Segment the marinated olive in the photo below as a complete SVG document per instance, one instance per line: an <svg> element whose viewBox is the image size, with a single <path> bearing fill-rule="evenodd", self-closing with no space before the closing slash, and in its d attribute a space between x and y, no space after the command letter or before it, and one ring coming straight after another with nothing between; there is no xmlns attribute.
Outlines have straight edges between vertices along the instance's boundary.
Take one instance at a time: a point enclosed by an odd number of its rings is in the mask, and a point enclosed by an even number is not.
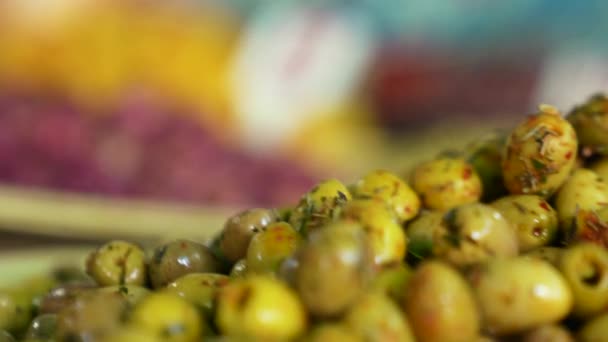
<svg viewBox="0 0 608 342"><path fill-rule="evenodd" d="M385 204L382 200L372 199L365 200L357 199L350 202L344 207L342 215L344 219L354 220L362 225L368 236L367 238L370 244L373 255L374 261L377 265L389 264L402 261L405 256L407 248L407 238L403 229L398 223L394 214Z"/></svg>
<svg viewBox="0 0 608 342"><path fill-rule="evenodd" d="M32 308L31 299L32 299L26 291L22 289L0 289L0 330L6 330L11 333L17 333L27 328L29 321L32 316Z"/></svg>
<svg viewBox="0 0 608 342"><path fill-rule="evenodd" d="M229 336L234 336L244 338L254 338L262 340L288 340L293 339L303 334L307 325L305 309L296 293L276 279L254 275L249 277L236 280L221 288L218 294L216 323L221 332Z"/></svg>
<svg viewBox="0 0 608 342"><path fill-rule="evenodd" d="M299 251L297 255L299 265L295 277L295 284L301 298L311 314L322 317L336 316L343 312L347 307L353 303L366 287L371 276L371 266L373 262L369 245L364 231L361 225L351 221L338 221L320 230L314 231Z"/></svg>
<svg viewBox="0 0 608 342"><path fill-rule="evenodd" d="M412 331L406 318L397 305L382 293L376 292L372 292L364 295L349 309L344 319L345 322L354 333L366 341L389 341L400 342L415 341Z"/></svg>
<svg viewBox="0 0 608 342"><path fill-rule="evenodd" d="M604 314L593 319L587 322L582 328L577 335L577 340L584 342L605 342L608 335L608 313L604 313Z"/></svg>
<svg viewBox="0 0 608 342"><path fill-rule="evenodd" d="M246 259L239 259L233 266L230 272L230 277L234 278L238 278L243 277L246 275L247 271L247 263Z"/></svg>
<svg viewBox="0 0 608 342"><path fill-rule="evenodd" d="M252 238L247 251L247 262L248 272L257 273L275 273L278 269L282 260L293 254L299 245L301 240L299 233L294 230L289 223L283 222L271 223L264 231L257 234Z"/></svg>
<svg viewBox="0 0 608 342"><path fill-rule="evenodd" d="M184 299L176 295L163 292L156 292L143 299L134 309L130 317L129 324L135 328L147 331L164 341L181 342L190 342L198 341L202 335L207 333L207 327L203 325L203 321L195 307Z"/></svg>
<svg viewBox="0 0 608 342"><path fill-rule="evenodd" d="M430 342L473 341L478 336L480 329L480 322L479 315L473 295L469 286L464 279L455 269L440 261L425 261L415 270L405 290L404 308L417 340Z"/></svg>
<svg viewBox="0 0 608 342"><path fill-rule="evenodd" d="M306 235L311 231L316 229L326 224L332 220L337 213L336 209L340 208L353 197L345 185L336 179L330 179L319 183L309 192L302 197L298 205L292 212L289 223L298 231Z"/></svg>
<svg viewBox="0 0 608 342"><path fill-rule="evenodd" d="M560 269L564 277L567 281L572 291L574 302L573 313L580 317L589 317L601 313L608 305L608 251L604 248L591 243L581 243L566 249L561 258Z"/></svg>
<svg viewBox="0 0 608 342"><path fill-rule="evenodd" d="M25 340L52 340L55 336L57 324L57 314L42 314L33 319L25 335Z"/></svg>
<svg viewBox="0 0 608 342"><path fill-rule="evenodd" d="M40 313L57 313L62 309L72 304L76 299L81 294L94 289L98 287L88 282L85 283L70 283L53 289L40 301L39 310Z"/></svg>
<svg viewBox="0 0 608 342"><path fill-rule="evenodd" d="M233 263L245 257L249 243L253 235L260 231L271 223L278 221L278 213L274 210L256 208L241 212L228 219L222 231L220 243L220 249L224 257Z"/></svg>
<svg viewBox="0 0 608 342"><path fill-rule="evenodd" d="M469 144L465 147L463 156L474 169L479 176L482 183L482 187L483 191L481 200L485 202L492 201L508 193L503 182L502 170L501 166L502 160L502 152L506 143L507 135L505 132L497 130L483 136Z"/></svg>
<svg viewBox="0 0 608 342"><path fill-rule="evenodd" d="M376 170L367 174L355 184L353 191L354 198L371 198L378 199L386 203L396 215L400 223L410 220L416 216L421 206L420 200L417 195L408 184L396 175L386 170Z"/></svg>
<svg viewBox="0 0 608 342"><path fill-rule="evenodd" d="M518 245L516 233L510 223L495 209L488 205L479 203L473 203L456 207L444 215L441 229L436 230L433 240L433 254L456 266L465 266L480 262L494 256L505 257L518 255Z"/></svg>
<svg viewBox="0 0 608 342"><path fill-rule="evenodd" d="M226 285L230 278L224 275L211 273L190 273L179 278L166 286L166 291L177 295L185 299L191 303L202 309L203 313L209 318L211 318L214 310L214 301L218 289Z"/></svg>
<svg viewBox="0 0 608 342"><path fill-rule="evenodd" d="M492 207L496 208L503 216L514 228L518 239L518 243L520 251L525 252L549 244L555 239L558 229L558 221L556 212L543 198L533 195L510 195L502 198L492 203Z"/></svg>
<svg viewBox="0 0 608 342"><path fill-rule="evenodd" d="M122 296L125 300L130 306L134 306L138 304L141 300L151 293L151 291L144 287L133 285L116 285L100 288L99 291L103 292L114 293Z"/></svg>
<svg viewBox="0 0 608 342"><path fill-rule="evenodd" d="M165 286L169 283L186 274L197 272L209 272L213 273L218 271L220 266L217 260L212 254L207 247L199 243L183 239L179 239L157 247L154 251L152 259L149 264L149 275L153 288L160 288Z"/></svg>
<svg viewBox="0 0 608 342"><path fill-rule="evenodd" d="M574 223L571 228L566 230L566 242L570 245L580 241L587 242L591 242L599 245L608 248L608 207L595 211L581 209L577 211Z"/></svg>
<svg viewBox="0 0 608 342"><path fill-rule="evenodd" d="M533 329L522 336L522 341L525 342L574 342L572 335L564 328L558 325L552 324L548 325L543 325Z"/></svg>
<svg viewBox="0 0 608 342"><path fill-rule="evenodd" d="M577 211L581 209L586 210L597 210L608 205L608 185L594 172L588 169L576 169L573 173L560 189L557 193L555 201L557 211L560 223L564 229L568 229L573 223Z"/></svg>
<svg viewBox="0 0 608 342"><path fill-rule="evenodd" d="M409 241L408 246L408 253L416 260L420 260L432 255L433 245L433 238L436 231L441 229L443 217L443 213L438 211L427 211L422 213L407 226L406 233Z"/></svg>
<svg viewBox="0 0 608 342"><path fill-rule="evenodd" d="M479 177L473 167L464 160L459 158L449 158L445 157L422 163L417 166L414 171L412 183L415 191L419 194L423 204L426 208L440 210L446 210L464 204L476 202L481 198L482 192L482 185Z"/></svg>
<svg viewBox="0 0 608 342"><path fill-rule="evenodd" d="M146 281L146 269L144 252L140 247L131 243L119 240L115 240L105 244L89 255L86 265L87 272L99 285L105 286L131 284L134 285L143 285Z"/></svg>
<svg viewBox="0 0 608 342"><path fill-rule="evenodd" d="M513 258L494 258L483 264L477 266L469 273L469 278L474 290L482 314L484 325L489 332L498 335L503 335L523 332L539 325L555 323L566 317L572 308L573 298L571 291L564 277L549 263L538 259L517 257Z"/></svg>
<svg viewBox="0 0 608 342"><path fill-rule="evenodd" d="M526 120L519 124L510 135L507 142L502 165L504 184L511 194L533 194L545 197L552 195L566 180L573 168L577 157L577 137L575 131L568 121L562 118L559 112L553 107L546 105L541 105L537 114L528 116Z"/></svg>
<svg viewBox="0 0 608 342"><path fill-rule="evenodd" d="M336 341L345 342L362 342L367 341L362 338L354 333L351 328L342 323L325 323L320 325L313 328L309 335L303 340L306 342L332 342Z"/></svg>
<svg viewBox="0 0 608 342"><path fill-rule="evenodd" d="M608 98L603 94L596 94L583 104L574 108L567 116L568 121L572 124L576 131L580 145L586 149L591 153L599 153L604 155L608 153Z"/></svg>

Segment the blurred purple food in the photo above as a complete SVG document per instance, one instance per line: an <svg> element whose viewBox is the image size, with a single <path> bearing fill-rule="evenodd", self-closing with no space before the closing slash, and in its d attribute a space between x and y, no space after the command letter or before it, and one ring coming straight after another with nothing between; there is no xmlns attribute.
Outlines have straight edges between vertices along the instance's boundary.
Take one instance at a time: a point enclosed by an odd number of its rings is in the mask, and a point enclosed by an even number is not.
<svg viewBox="0 0 608 342"><path fill-rule="evenodd" d="M222 206L273 206L293 203L319 179L292 160L279 156L271 159L251 155L221 143L213 131L199 124L185 111L150 97L132 93L108 113L83 113L63 97L3 91L0 95L0 183L122 197L177 201Z"/></svg>

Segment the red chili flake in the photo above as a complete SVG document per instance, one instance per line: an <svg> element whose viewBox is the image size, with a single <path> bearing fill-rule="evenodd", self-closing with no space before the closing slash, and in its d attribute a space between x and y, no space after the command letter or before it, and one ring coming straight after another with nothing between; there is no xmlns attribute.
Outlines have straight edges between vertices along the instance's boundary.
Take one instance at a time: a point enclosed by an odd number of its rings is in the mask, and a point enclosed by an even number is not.
<svg viewBox="0 0 608 342"><path fill-rule="evenodd" d="M462 178L466 180L467 179L469 179L472 175L472 169L470 167L466 167L463 171Z"/></svg>
<svg viewBox="0 0 608 342"><path fill-rule="evenodd" d="M181 242L180 245L181 249L187 249L188 245L186 242Z"/></svg>
<svg viewBox="0 0 608 342"><path fill-rule="evenodd" d="M546 211L550 211L550 208L547 203L543 201L544 202L540 202L540 207L546 210Z"/></svg>
<svg viewBox="0 0 608 342"><path fill-rule="evenodd" d="M570 151L566 153L565 158L568 160L570 160L572 156L572 151Z"/></svg>
<svg viewBox="0 0 608 342"><path fill-rule="evenodd" d="M412 210L410 206L405 206L404 209L405 212L410 213L412 212Z"/></svg>

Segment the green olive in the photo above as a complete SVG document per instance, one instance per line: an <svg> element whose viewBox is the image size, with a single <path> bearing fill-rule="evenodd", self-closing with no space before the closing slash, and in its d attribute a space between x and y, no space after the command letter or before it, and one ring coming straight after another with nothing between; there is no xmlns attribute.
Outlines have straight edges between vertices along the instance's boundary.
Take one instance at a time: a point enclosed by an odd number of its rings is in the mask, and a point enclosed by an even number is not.
<svg viewBox="0 0 608 342"><path fill-rule="evenodd" d="M522 336L521 341L526 342L574 342L574 339L568 330L561 326L553 324L546 325L542 325L535 328L526 333Z"/></svg>
<svg viewBox="0 0 608 342"><path fill-rule="evenodd" d="M293 254L301 242L301 238L298 232L294 230L290 224L285 222L271 223L264 231L257 234L252 238L247 251L247 262L248 272L263 274L264 273L276 273L282 260Z"/></svg>
<svg viewBox="0 0 608 342"><path fill-rule="evenodd" d="M444 215L441 229L436 230L433 240L433 254L454 265L461 267L477 263L492 257L509 257L518 255L518 245L516 233L511 225L502 215L499 211L486 204L474 203L456 207Z"/></svg>
<svg viewBox="0 0 608 342"><path fill-rule="evenodd" d="M446 210L464 204L476 202L481 198L482 192L482 186L480 178L472 166L463 159L459 158L449 158L445 157L422 163L414 169L412 182L414 190L419 194L423 204L427 209Z"/></svg>
<svg viewBox="0 0 608 342"><path fill-rule="evenodd" d="M202 335L207 333L208 327L202 324L203 320L196 308L186 300L176 295L164 292L155 292L145 298L134 308L129 321L130 325L138 329L145 330L160 338L164 341L177 342L190 342L199 341Z"/></svg>
<svg viewBox="0 0 608 342"><path fill-rule="evenodd" d="M441 229L442 222L444 213L437 211L427 211L421 213L417 218L410 222L406 229L406 234L408 238L408 253L416 260L421 260L432 255L433 245L433 237L436 231Z"/></svg>
<svg viewBox="0 0 608 342"><path fill-rule="evenodd" d="M608 185L594 172L588 169L581 168L574 171L572 174L556 194L555 203L560 223L564 229L568 229L572 224L575 218L577 211L581 209L594 211L606 206L608 206Z"/></svg>
<svg viewBox="0 0 608 342"><path fill-rule="evenodd" d="M400 223L410 220L416 216L421 206L421 202L417 195L409 185L398 176L386 170L376 170L367 174L355 184L353 194L355 198L371 198L378 199L386 203L395 214Z"/></svg>
<svg viewBox="0 0 608 342"><path fill-rule="evenodd" d="M461 275L449 265L439 261L423 261L419 267L415 270L405 290L404 308L417 340L430 342L473 341L479 335L480 323L479 315L473 295L469 286Z"/></svg>
<svg viewBox="0 0 608 342"><path fill-rule="evenodd" d="M239 259L233 266L229 274L231 278L239 278L244 277L247 273L247 268L248 270L247 264L247 260L245 259Z"/></svg>
<svg viewBox="0 0 608 342"><path fill-rule="evenodd" d="M152 259L149 264L149 275L153 288L160 288L165 286L169 283L186 274L198 272L209 272L213 273L218 271L220 267L219 262L206 246L197 242L181 239L157 247L154 251Z"/></svg>
<svg viewBox="0 0 608 342"><path fill-rule="evenodd" d="M303 342L332 342L336 341L345 342L363 342L367 340L365 340L354 333L351 328L343 323L323 323L313 328L309 335L303 339Z"/></svg>
<svg viewBox="0 0 608 342"><path fill-rule="evenodd" d="M573 313L580 317L588 317L596 315L602 312L608 305L608 251L604 248L592 243L580 243L565 250L561 258L560 267L561 272L571 288L574 299Z"/></svg>
<svg viewBox="0 0 608 342"><path fill-rule="evenodd" d="M220 245L220 249L224 257L233 263L245 257L249 243L252 237L271 223L278 221L278 213L274 210L256 208L241 212L229 218L225 224L221 236Z"/></svg>
<svg viewBox="0 0 608 342"><path fill-rule="evenodd" d="M497 200L490 205L496 209L510 222L515 230L518 239L518 243L520 251L525 252L551 243L556 237L558 229L558 221L556 212L545 199L534 195L510 195Z"/></svg>
<svg viewBox="0 0 608 342"><path fill-rule="evenodd" d="M313 232L297 254L299 266L295 276L295 284L300 296L311 314L322 317L329 317L338 315L356 300L366 287L371 276L371 266L373 262L369 244L362 226L354 221L336 221L330 225Z"/></svg>
<svg viewBox="0 0 608 342"><path fill-rule="evenodd" d="M118 294L122 296L130 306L136 306L140 301L151 293L151 291L144 287L133 285L116 285L100 288L98 291Z"/></svg>
<svg viewBox="0 0 608 342"><path fill-rule="evenodd" d="M57 287L48 292L41 300L38 311L41 313L57 313L65 307L70 305L82 294L93 290L97 288L97 286L87 282L85 283L72 283Z"/></svg>
<svg viewBox="0 0 608 342"><path fill-rule="evenodd" d="M534 258L546 261L553 265L553 266L558 267L564 250L563 248L553 247L549 247L545 246L545 247L536 248L522 255L525 257Z"/></svg>
<svg viewBox="0 0 608 342"><path fill-rule="evenodd" d="M403 289L407 286L413 272L411 268L404 263L401 263L389 266L381 270L374 278L371 284L371 289L385 294L400 304L403 300L404 293Z"/></svg>
<svg viewBox="0 0 608 342"><path fill-rule="evenodd" d="M57 325L57 314L43 314L38 316L31 321L28 329L25 335L25 340L52 340L55 336Z"/></svg>
<svg viewBox="0 0 608 342"><path fill-rule="evenodd" d="M346 186L336 179L329 179L319 183L309 192L304 195L300 200L298 205L292 212L289 223L298 231L306 235L310 232L317 229L331 221L337 213L336 210L352 199L352 195Z"/></svg>
<svg viewBox="0 0 608 342"><path fill-rule="evenodd" d="M145 256L143 251L139 246L125 241L115 240L105 244L89 255L86 265L87 272L100 286L123 285L144 285L146 282L146 274Z"/></svg>
<svg viewBox="0 0 608 342"><path fill-rule="evenodd" d="M406 255L407 245L407 238L403 229L399 224L394 214L386 205L384 201L377 199L356 199L346 204L343 209L342 218L356 221L362 225L367 234L373 254L374 262L378 265L384 265L402 261Z"/></svg>
<svg viewBox="0 0 608 342"><path fill-rule="evenodd" d="M72 302L69 305L62 308L57 315L56 330L56 337L58 341L101 339L120 327L122 318L128 308L126 300L120 294L99 291L83 292Z"/></svg>
<svg viewBox="0 0 608 342"><path fill-rule="evenodd" d="M200 308L206 316L206 317L211 318L213 314L215 306L214 300L218 289L228 284L230 278L226 275L210 273L190 273L179 278L173 282L167 285L166 290L183 298Z"/></svg>
<svg viewBox="0 0 608 342"><path fill-rule="evenodd" d="M573 127L560 114L555 108L547 105L541 105L537 114L528 116L528 118L517 126L510 135L507 142L502 165L504 184L511 194L533 194L545 197L552 195L566 180L573 168L577 158L577 136Z"/></svg>
<svg viewBox="0 0 608 342"><path fill-rule="evenodd" d="M507 133L497 130L489 133L472 142L465 147L463 156L474 169L481 179L483 192L481 200L485 202L493 201L506 194L507 191L503 183L502 168L501 169L502 157L502 152L506 143Z"/></svg>
<svg viewBox="0 0 608 342"><path fill-rule="evenodd" d="M303 334L306 330L307 320L304 307L296 293L280 281L270 277L255 275L246 278L238 279L221 288L218 294L216 322L219 329L223 334L244 338L256 338L262 340L291 340Z"/></svg>
<svg viewBox="0 0 608 342"><path fill-rule="evenodd" d="M0 342L16 342L15 338L7 331L5 330L1 330L0 328Z"/></svg>
<svg viewBox="0 0 608 342"><path fill-rule="evenodd" d="M608 335L608 313L604 313L604 314L593 319L585 323L585 324L582 328L577 335L577 340L581 342L605 342Z"/></svg>
<svg viewBox="0 0 608 342"><path fill-rule="evenodd" d="M590 150L590 153L598 153L604 155L608 153L608 98L603 94L596 94L583 104L575 107L566 117L576 130L580 145L586 149Z"/></svg>
<svg viewBox="0 0 608 342"><path fill-rule="evenodd" d="M567 282L561 274L549 263L538 259L519 257L513 258L494 258L483 264L478 265L470 271L469 278L477 298L482 314L485 328L491 333L498 335L503 335L524 332L539 325L555 323L566 317L571 310L573 303L573 297Z"/></svg>
<svg viewBox="0 0 608 342"><path fill-rule="evenodd" d="M0 330L6 330L12 333L18 333L22 331L27 327L32 315L32 297L23 289L12 288L10 289L0 289Z"/></svg>
<svg viewBox="0 0 608 342"><path fill-rule="evenodd" d="M366 341L376 341L380 342L387 341L402 342L415 341L411 328L406 318L397 305L384 294L379 292L370 292L362 296L349 310L344 318L344 322L348 325L349 329Z"/></svg>

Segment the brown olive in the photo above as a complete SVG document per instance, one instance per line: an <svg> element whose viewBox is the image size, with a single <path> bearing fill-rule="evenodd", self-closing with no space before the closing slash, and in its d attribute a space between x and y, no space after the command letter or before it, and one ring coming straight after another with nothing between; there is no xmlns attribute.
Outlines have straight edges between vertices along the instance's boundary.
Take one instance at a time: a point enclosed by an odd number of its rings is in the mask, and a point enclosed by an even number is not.
<svg viewBox="0 0 608 342"><path fill-rule="evenodd" d="M224 257L233 263L245 257L249 243L254 234L261 231L269 224L278 221L278 213L274 210L255 208L238 213L227 220L223 229L220 242L220 249Z"/></svg>

